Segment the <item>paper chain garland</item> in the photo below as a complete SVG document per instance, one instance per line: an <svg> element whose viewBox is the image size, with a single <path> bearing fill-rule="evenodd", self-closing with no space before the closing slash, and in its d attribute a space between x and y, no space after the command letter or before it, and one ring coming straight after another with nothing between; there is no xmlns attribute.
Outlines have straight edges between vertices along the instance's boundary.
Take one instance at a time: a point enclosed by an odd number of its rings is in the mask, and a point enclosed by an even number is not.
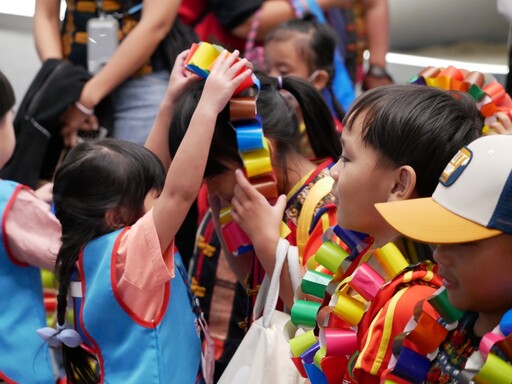
<svg viewBox="0 0 512 384"><path fill-rule="evenodd" d="M396 338L393 350L395 360L394 365L386 376L385 383L390 384L415 383L422 383L426 378L432 361L436 356L440 345L450 331L456 328L459 320L465 313L453 307L448 300L446 288L442 287L427 300L441 317L437 321L423 310L424 300L416 305L414 316L407 326L405 332ZM509 384L512 379L512 330L512 309L505 314L496 328L482 337L479 346L479 350L474 352L467 361L458 379L461 384L475 383L480 384ZM497 348L509 361L504 360L497 355Z"/></svg>
<svg viewBox="0 0 512 384"><path fill-rule="evenodd" d="M471 95L476 102L481 114L485 119L485 124L482 130L482 134L488 134L490 130L490 125L497 120L495 116L496 112L506 112L512 119L512 100L502 85L498 82L494 80L484 85L485 77L482 73L477 71L471 72L451 66L444 68L440 68L429 66L424 69L408 81L409 83L440 88L446 90L457 90Z"/></svg>
<svg viewBox="0 0 512 384"><path fill-rule="evenodd" d="M375 297L384 283L392 279L410 265L393 243L389 243L382 248L368 252L373 243L373 237L334 226L324 234L323 243L315 255L307 264L308 269L303 279L301 287L303 293L307 295L308 300L296 300L291 311L291 322L296 326L304 328L306 332L297 336L288 335L293 362L304 377L308 377L312 384L332 382L342 382L350 357L357 349L357 327L370 303ZM340 240L342 245L337 245Z"/></svg>
<svg viewBox="0 0 512 384"><path fill-rule="evenodd" d="M230 120L236 132L238 150L243 163L246 176L253 186L268 199L274 199L278 197L276 179L272 168L269 145L263 134L261 117L257 114L256 103L260 88L260 83L257 77L252 73L235 91L230 101ZM192 45L190 52L185 62L187 69L204 78L208 77L213 64L224 49L220 46L204 42ZM231 207L226 207L221 212L220 217L223 235L229 249L235 255L244 253L252 249L251 241L236 223L231 218ZM247 69L243 68L240 73Z"/></svg>
<svg viewBox="0 0 512 384"><path fill-rule="evenodd" d="M293 362L304 377L308 377L312 384L342 382L350 357L357 349L357 326L371 303L383 285L391 280L410 265L393 243L368 253L374 238L342 229L336 226L326 232L323 243L313 258L307 261L307 271L300 287L309 300L296 300L291 311L291 322L296 326L303 328L307 331L294 337L292 327L287 328ZM483 133L488 133L490 124L496 120L495 114L500 111L508 113L512 112L512 101L501 84L493 81L484 86L484 75L478 72L470 72L450 67L445 69L428 67L411 79L410 83L437 87L447 90L456 90L470 94L475 100L481 113L486 118ZM502 321L501 331L484 336L486 348L482 348L487 359L480 373L476 374L481 367L474 363L463 373L478 383L508 383L512 374L512 367L489 351L493 341L512 356L512 310ZM430 360L418 354L414 349L402 349L393 372L387 380L387 384L421 383L430 366ZM420 340L433 347L430 352L434 351L446 336L447 328L433 320L429 320L424 313L415 319L420 326L417 331L410 332L405 346ZM451 324L463 314L450 305L440 289L430 302ZM336 239L345 244L336 245ZM433 269L430 262L426 268ZM470 378L463 383L472 383ZM478 360L476 356L471 361Z"/></svg>

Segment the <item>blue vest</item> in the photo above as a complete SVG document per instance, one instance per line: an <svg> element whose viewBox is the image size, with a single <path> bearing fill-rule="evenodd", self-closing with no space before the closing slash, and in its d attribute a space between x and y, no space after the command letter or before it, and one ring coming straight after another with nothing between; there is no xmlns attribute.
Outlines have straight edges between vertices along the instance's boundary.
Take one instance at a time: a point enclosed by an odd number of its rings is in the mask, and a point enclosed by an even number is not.
<svg viewBox="0 0 512 384"><path fill-rule="evenodd" d="M76 327L83 336L85 343L89 345L96 354L100 362L101 372L100 382L117 384L118 383L194 383L199 371L201 356L201 347L195 324L195 318L188 295L187 287L179 273L166 286L165 303L158 318L148 322L139 318L129 310L119 298L115 278L115 257L122 229L100 237L90 242L85 248L79 259L83 298L75 303L75 317ZM175 258L180 258L180 254L175 254Z"/></svg>
<svg viewBox="0 0 512 384"><path fill-rule="evenodd" d="M51 359L47 344L37 335L36 330L46 326L46 318L44 309L41 276L39 269L18 261L11 256L5 241L0 241L0 368L0 379L25 384L49 384L55 381L52 369ZM2 223L8 213L10 206L15 199L18 192L23 188L20 184L10 181L0 180L0 211L2 215ZM3 223L0 227L0 236L4 239L4 226Z"/></svg>

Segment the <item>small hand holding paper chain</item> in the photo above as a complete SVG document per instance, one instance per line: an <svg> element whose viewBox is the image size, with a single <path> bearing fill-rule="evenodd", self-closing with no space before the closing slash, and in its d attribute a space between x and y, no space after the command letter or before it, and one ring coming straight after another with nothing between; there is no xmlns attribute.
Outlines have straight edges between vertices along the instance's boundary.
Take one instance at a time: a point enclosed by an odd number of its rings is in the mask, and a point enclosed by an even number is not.
<svg viewBox="0 0 512 384"><path fill-rule="evenodd" d="M496 121L489 124L490 129L489 130L489 134L512 134L512 115L509 113L503 112L499 112L495 114Z"/></svg>
<svg viewBox="0 0 512 384"><path fill-rule="evenodd" d="M257 251L261 251L263 247L267 248L264 252L274 254L279 238L284 211L286 207L286 195L280 195L274 205L271 205L267 198L256 189L249 181L244 174L242 170L236 170L236 176L237 184L234 191L234 196L231 202L233 207L231 214L233 218L240 226L253 242Z"/></svg>

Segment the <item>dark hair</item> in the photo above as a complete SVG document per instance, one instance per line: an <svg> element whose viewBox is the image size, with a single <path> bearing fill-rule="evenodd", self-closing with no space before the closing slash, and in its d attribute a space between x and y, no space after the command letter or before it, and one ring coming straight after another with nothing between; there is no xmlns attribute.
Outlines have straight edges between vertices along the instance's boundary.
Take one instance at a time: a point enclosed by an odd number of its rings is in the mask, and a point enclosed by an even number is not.
<svg viewBox="0 0 512 384"><path fill-rule="evenodd" d="M301 135L295 110L285 99L279 91L277 79L261 74L257 74L262 86L257 99L257 110L262 119L264 136L273 140L276 146L275 151L279 156L282 168L286 170L286 154L298 152ZM328 107L320 94L311 84L304 80L296 77L283 77L282 82L282 89L288 91L295 97L301 108L308 138L312 149L317 158L330 157L334 159L338 157L341 152L341 145ZM237 163L243 166L238 151L235 130L229 121L229 103L218 116L206 167L205 177L210 177L218 175L226 170L226 163ZM184 136L197 105L204 85L204 80L195 85L181 98L172 121L169 138L170 156L174 156Z"/></svg>
<svg viewBox="0 0 512 384"><path fill-rule="evenodd" d="M0 71L0 120L4 117L8 111L12 109L15 103L15 95L11 84L5 75Z"/></svg>
<svg viewBox="0 0 512 384"><path fill-rule="evenodd" d="M417 174L416 191L421 198L431 196L446 165L459 149L468 144L480 136L483 125L483 121L475 102L469 95L454 91L446 91L432 87L413 85L390 85L376 88L363 93L350 108L344 122L344 129L351 129L356 119L363 119L362 135L364 143L377 150L383 158L397 165L410 165Z"/></svg>
<svg viewBox="0 0 512 384"><path fill-rule="evenodd" d="M290 39L294 39L294 45L299 56L306 62L311 73L318 69L326 71L329 76L329 80L326 86L330 98L333 104L334 112L339 120L343 120L345 113L343 108L337 99L333 91L332 84L335 73L334 59L337 42L337 37L335 31L330 25L318 22L313 14L307 13L301 18L293 19L283 23L269 33L265 39L265 43L289 41ZM297 34L303 35L303 38L298 38Z"/></svg>
<svg viewBox="0 0 512 384"><path fill-rule="evenodd" d="M56 172L53 190L56 216L62 225L62 244L58 253L56 263L56 275L59 285L57 315L58 325L64 325L68 290L71 277L82 248L94 238L112 231L105 221L105 213L110 209L123 208L127 215L125 225L131 225L144 214L144 198L151 189L163 189L165 174L162 163L151 151L139 145L113 139L107 139L99 141L87 141L79 144L71 150ZM94 357L81 347L71 348L63 345L64 365L69 382L97 383L97 373L90 362Z"/></svg>

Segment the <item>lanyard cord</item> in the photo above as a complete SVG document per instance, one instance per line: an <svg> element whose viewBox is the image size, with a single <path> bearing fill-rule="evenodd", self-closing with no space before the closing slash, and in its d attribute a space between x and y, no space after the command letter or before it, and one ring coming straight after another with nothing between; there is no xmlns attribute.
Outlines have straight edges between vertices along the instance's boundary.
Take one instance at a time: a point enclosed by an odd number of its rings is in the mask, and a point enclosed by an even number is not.
<svg viewBox="0 0 512 384"><path fill-rule="evenodd" d="M190 286L189 281L188 275L183 264L182 264L181 260L175 259L175 264L180 274L187 289L188 296L192 307L193 312L199 317L202 317L203 315L197 296L193 293Z"/></svg>
<svg viewBox="0 0 512 384"><path fill-rule="evenodd" d="M105 17L105 13L103 7L103 0L95 0L97 9L98 10L98 14L101 18Z"/></svg>

